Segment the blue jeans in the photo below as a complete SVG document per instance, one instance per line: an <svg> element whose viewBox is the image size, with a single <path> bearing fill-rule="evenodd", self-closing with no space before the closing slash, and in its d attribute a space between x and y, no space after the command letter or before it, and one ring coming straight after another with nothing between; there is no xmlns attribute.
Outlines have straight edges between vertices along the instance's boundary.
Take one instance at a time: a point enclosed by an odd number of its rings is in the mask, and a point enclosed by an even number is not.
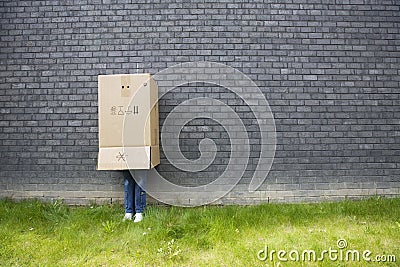
<svg viewBox="0 0 400 267"><path fill-rule="evenodd" d="M124 180L124 195L125 213L142 213L146 206L146 194L145 189L146 181L148 173L148 170L132 170L132 173L136 179L133 178L129 170L123 170Z"/></svg>

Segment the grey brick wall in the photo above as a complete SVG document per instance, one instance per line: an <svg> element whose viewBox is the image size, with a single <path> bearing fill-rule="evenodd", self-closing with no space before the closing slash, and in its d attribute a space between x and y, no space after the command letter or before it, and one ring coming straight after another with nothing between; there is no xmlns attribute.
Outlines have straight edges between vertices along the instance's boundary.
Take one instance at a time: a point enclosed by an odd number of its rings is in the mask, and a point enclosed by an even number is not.
<svg viewBox="0 0 400 267"><path fill-rule="evenodd" d="M277 134L276 156L271 170L264 184L255 193L249 193L247 188L259 155L259 129L254 126L254 117L242 101L226 89L205 84L193 84L177 88L160 99L160 125L174 106L197 95L216 98L228 104L237 112L251 134L251 162L237 187L219 202L224 203L257 203L267 201L316 201L375 195L400 196L400 3L396 0L290 0L178 1L169 4L164 1L96 0L68 0L64 1L0 1L0 197L62 199L70 203L87 203L91 201L120 201L122 197L122 180L120 172L95 171L98 147L97 108L97 74L135 73L138 62L140 70L154 74L177 63L191 61L211 61L224 63L245 73L259 86L269 103L275 119ZM158 170L175 183L186 185L204 184L217 177L223 170L229 156L229 138L223 127L208 119L198 119L189 123L181 132L180 144L183 155L192 159L199 156L197 143L204 138L212 138L219 148L215 162L202 172L190 173L179 171L163 157Z"/></svg>

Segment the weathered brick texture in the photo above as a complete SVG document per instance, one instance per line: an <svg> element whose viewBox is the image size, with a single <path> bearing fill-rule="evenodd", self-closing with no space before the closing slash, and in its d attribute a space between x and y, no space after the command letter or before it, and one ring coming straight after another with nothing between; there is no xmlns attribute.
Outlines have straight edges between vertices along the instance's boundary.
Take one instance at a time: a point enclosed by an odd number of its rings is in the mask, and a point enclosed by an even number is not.
<svg viewBox="0 0 400 267"><path fill-rule="evenodd" d="M247 188L260 154L259 132L254 117L242 100L225 88L197 83L177 88L160 99L160 127L170 111L181 102L196 97L212 97L230 105L239 115L249 132L251 148L251 160L239 185L219 202L226 203L257 203L267 201L312 201L374 195L399 196L400 190L400 2L395 0L292 0L172 1L160 1L102 0L69 0L65 1L0 1L0 196L18 198L32 197L49 199L61 198L70 203L87 203L91 201L119 201L122 197L122 178L119 172L95 171L98 147L97 108L97 74L135 73L138 65L141 72L155 73L175 64L190 61L208 61L219 62L235 68L247 75L259 86L269 103L275 119L277 134L276 156L271 170L264 184L255 193L249 193ZM183 154L191 160L199 157L198 143L203 138L213 139L218 147L216 161L204 171L193 174L179 171L163 157L158 170L172 181L184 185L200 185L218 177L226 165L230 146L229 136L221 125L207 119L195 119L181 130L180 146Z"/></svg>

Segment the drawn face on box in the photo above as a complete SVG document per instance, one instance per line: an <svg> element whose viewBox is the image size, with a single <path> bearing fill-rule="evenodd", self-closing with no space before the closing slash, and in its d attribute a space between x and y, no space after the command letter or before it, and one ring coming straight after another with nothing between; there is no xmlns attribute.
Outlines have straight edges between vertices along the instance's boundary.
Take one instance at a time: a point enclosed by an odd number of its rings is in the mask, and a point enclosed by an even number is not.
<svg viewBox="0 0 400 267"><path fill-rule="evenodd" d="M121 79L121 96L123 97L127 97L131 96L132 85L130 81L130 76L122 76Z"/></svg>

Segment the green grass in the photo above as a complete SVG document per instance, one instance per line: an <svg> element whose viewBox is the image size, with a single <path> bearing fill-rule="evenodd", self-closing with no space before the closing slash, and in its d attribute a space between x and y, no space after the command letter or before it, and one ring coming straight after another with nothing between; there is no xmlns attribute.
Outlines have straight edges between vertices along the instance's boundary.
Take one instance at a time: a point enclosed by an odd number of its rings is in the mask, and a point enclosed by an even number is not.
<svg viewBox="0 0 400 267"><path fill-rule="evenodd" d="M14 202L10 200L0 200L0 266L400 266L400 199L373 198L368 200L312 204L267 204L247 207L239 206L183 208L159 206L149 206L144 221L138 224L131 222L122 222L123 210L121 206L111 205L84 207L69 207L58 201L51 203L32 201ZM257 253L267 245L269 250L284 250L288 253L293 250L298 250L300 254L305 250L315 250L318 257L322 250L338 249L337 244L338 239L346 239L348 246L345 250L372 251L371 258L378 254L396 256L396 263L367 263L363 261L330 261L327 254L324 261L291 261L278 263L276 253L274 262L267 258L264 262L257 258Z"/></svg>

